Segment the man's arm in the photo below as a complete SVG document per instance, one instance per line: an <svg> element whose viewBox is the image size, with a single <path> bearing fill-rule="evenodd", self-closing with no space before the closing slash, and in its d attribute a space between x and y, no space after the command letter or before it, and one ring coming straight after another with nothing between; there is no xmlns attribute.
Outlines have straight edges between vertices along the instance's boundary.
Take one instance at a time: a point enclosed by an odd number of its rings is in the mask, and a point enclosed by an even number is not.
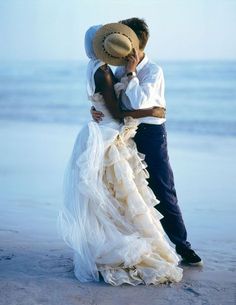
<svg viewBox="0 0 236 305"><path fill-rule="evenodd" d="M122 112L122 116L125 117L130 116L134 118L141 118L149 116L160 118L165 118L166 109L161 107L153 107L151 108L141 109L130 111L124 111Z"/></svg>
<svg viewBox="0 0 236 305"><path fill-rule="evenodd" d="M137 119L149 116L151 116L159 118L165 118L165 114L166 112L165 108L161 107L152 107L154 108L142 109L130 111L121 111L120 114L120 118L124 118L125 117L130 116ZM102 112L96 110L94 106L92 106L90 110L90 112L94 121L96 121L98 124L101 120L102 122L102 117L104 116Z"/></svg>
<svg viewBox="0 0 236 305"><path fill-rule="evenodd" d="M138 78L139 77L134 77L130 78L129 83L127 87L125 92L129 99L132 107L134 108L132 109L141 109L149 107L154 97L159 99L162 100L164 99L164 80L163 73L161 69L155 69L150 75L146 75L144 80L141 83Z"/></svg>
<svg viewBox="0 0 236 305"><path fill-rule="evenodd" d="M158 99L163 102L164 98L164 78L162 69L154 64L150 64L145 75L142 79L142 81L139 80L137 76L132 75L128 77L129 82L125 92L129 99L133 109L137 109L148 108L152 104L153 98ZM139 54L136 50L133 51L135 52L127 57L126 73L132 72L136 72L136 68L140 61ZM140 56L144 56L144 53Z"/></svg>

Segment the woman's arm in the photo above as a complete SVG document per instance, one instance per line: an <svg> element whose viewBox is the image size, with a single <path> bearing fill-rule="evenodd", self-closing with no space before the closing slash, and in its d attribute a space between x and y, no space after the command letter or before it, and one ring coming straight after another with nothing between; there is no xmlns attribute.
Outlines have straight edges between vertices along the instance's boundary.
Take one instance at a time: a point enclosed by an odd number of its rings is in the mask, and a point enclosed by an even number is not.
<svg viewBox="0 0 236 305"><path fill-rule="evenodd" d="M161 107L156 107L145 109L140 109L132 111L121 111L118 100L115 93L114 86L114 80L113 75L111 70L105 66L101 66L96 72L94 78L95 78L96 92L100 92L103 96L106 105L113 118L118 120L127 116L130 116L134 118L140 118L144 117L151 116L162 118L166 117L165 116L165 109ZM92 115L95 120L99 122L98 117L94 118L93 113L94 110L91 110Z"/></svg>
<svg viewBox="0 0 236 305"><path fill-rule="evenodd" d="M118 119L122 118L118 100L117 99L114 89L114 80L112 76L112 72L110 70L107 66L101 66L95 73L94 77L95 81L96 91L101 93L104 99L106 106L114 119Z"/></svg>

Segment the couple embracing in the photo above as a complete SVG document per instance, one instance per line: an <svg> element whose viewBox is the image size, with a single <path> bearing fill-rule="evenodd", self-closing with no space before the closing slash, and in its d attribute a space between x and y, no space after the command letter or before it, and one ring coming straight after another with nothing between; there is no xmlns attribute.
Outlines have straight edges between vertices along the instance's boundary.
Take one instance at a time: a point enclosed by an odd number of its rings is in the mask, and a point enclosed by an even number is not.
<svg viewBox="0 0 236 305"><path fill-rule="evenodd" d="M161 68L149 60L144 50L149 37L148 27L144 20L137 18L131 18L117 23L95 26L88 29L85 36L85 51L90 60L87 69L87 92L92 105L91 112L94 120L83 126L77 137L66 172L64 184L65 190L64 203L58 217L60 232L64 240L74 251L74 274L81 282L98 281L100 276L109 284L116 286L126 283L132 285L143 284L147 285L181 281L183 269L178 266L180 255L185 262L195 265L202 263L201 259L191 248L177 199L172 169L169 162L165 124L165 105L163 72ZM109 65L118 66L114 75ZM175 246L175 250L170 244L166 235Z"/></svg>

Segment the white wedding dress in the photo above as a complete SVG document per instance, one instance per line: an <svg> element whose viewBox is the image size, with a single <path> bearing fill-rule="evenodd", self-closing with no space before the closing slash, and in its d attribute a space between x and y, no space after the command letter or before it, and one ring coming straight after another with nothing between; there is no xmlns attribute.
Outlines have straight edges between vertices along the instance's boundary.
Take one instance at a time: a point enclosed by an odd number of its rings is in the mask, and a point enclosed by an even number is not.
<svg viewBox="0 0 236 305"><path fill-rule="evenodd" d="M174 250L169 244L166 238L160 222L162 216L154 207L158 202L147 183L148 173L145 168L144 156L138 153L134 142L132 138L135 134L137 126L136 120L130 117L126 119L124 124L120 124L112 118L106 107L101 94L95 93L92 97L92 102L96 109L103 112L104 116L102 122L98 124L92 121L84 126L77 137L65 176L65 195L63 207L59 214L59 227L60 233L65 241L74 251L74 269L75 275L80 282L99 281L99 272L107 283L115 286L127 283L131 285L146 284L146 285L180 281L182 277L182 269L177 266L179 260Z"/></svg>

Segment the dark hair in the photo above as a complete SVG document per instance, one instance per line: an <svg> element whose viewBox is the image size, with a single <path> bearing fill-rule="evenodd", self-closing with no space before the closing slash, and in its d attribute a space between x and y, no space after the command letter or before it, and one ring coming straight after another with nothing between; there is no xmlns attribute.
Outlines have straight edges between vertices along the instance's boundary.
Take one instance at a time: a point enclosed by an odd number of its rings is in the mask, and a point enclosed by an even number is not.
<svg viewBox="0 0 236 305"><path fill-rule="evenodd" d="M136 34L139 40L139 47L142 51L144 49L147 43L149 36L149 30L147 25L143 18L142 19L134 17L135 18L124 19L126 20L121 20L120 23L124 24L130 27Z"/></svg>

